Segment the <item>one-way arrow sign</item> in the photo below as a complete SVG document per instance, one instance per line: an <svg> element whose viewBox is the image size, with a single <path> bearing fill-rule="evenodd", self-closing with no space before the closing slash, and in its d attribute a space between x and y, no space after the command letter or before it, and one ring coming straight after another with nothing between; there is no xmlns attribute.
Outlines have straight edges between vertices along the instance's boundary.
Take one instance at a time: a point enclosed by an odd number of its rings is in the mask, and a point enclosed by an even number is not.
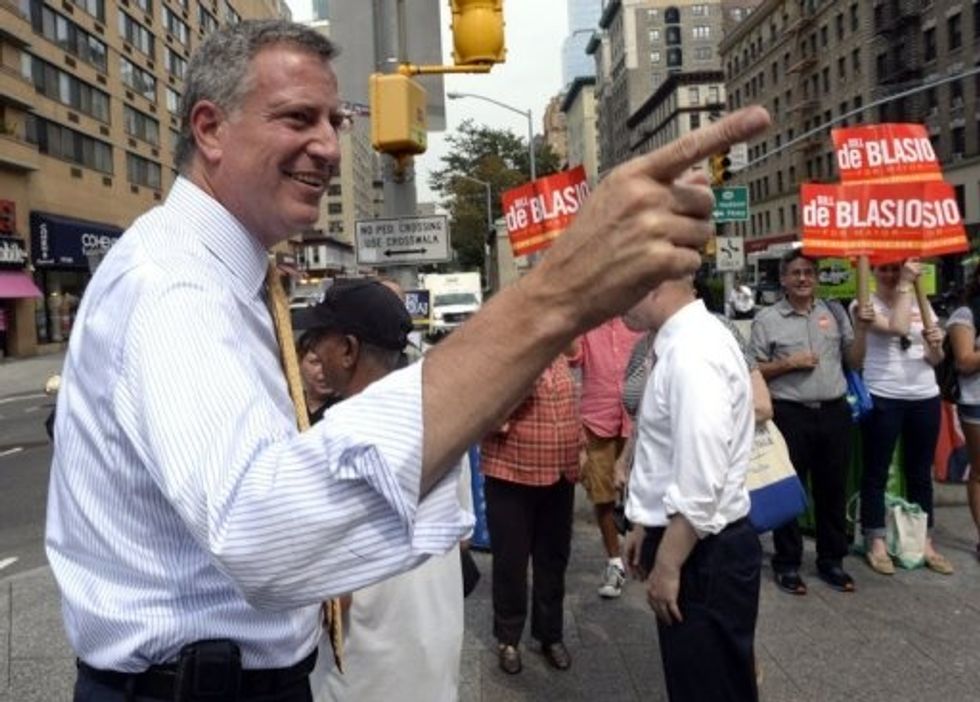
<svg viewBox="0 0 980 702"><path fill-rule="evenodd" d="M442 262L451 260L448 220L446 216L428 216L392 219L360 220L356 222L355 238L357 263L361 265L386 266Z"/></svg>

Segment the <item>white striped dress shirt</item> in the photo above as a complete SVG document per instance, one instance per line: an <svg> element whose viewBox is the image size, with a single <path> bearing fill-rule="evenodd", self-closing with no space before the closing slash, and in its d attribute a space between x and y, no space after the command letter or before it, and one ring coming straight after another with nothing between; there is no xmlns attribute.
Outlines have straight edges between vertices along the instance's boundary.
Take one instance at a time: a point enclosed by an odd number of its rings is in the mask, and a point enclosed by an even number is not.
<svg viewBox="0 0 980 702"><path fill-rule="evenodd" d="M312 430L298 434L263 289L268 253L223 207L187 180L178 178L164 205L141 216L109 252L85 292L69 345L58 404L48 510L46 551L62 593L67 636L79 657L96 668L134 672L174 659L182 645L200 639L231 638L241 646L244 668L285 667L307 656L318 640L320 600L352 591L415 566L429 554L446 552L468 531L473 517L459 508L455 473L419 502L422 443L421 364L394 373L332 409Z"/></svg>

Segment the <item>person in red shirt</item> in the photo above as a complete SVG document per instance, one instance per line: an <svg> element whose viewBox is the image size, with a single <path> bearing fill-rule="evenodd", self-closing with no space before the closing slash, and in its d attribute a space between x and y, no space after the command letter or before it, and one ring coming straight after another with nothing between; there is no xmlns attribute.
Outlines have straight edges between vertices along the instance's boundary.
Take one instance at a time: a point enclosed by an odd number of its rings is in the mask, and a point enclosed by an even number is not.
<svg viewBox="0 0 980 702"><path fill-rule="evenodd" d="M519 673L522 666L518 647L527 613L527 573L529 557L533 564L532 589L531 635L541 643L543 655L555 669L567 670L572 661L563 641L563 620L564 578L570 554L574 492L580 447L580 424L575 383L566 355L560 355L536 381L530 395L517 407L498 430L482 439L481 459L492 555L492 601L500 667L509 674Z"/></svg>
<svg viewBox="0 0 980 702"><path fill-rule="evenodd" d="M621 402L625 371L633 348L643 333L630 331L618 316L581 336L579 355L569 360L571 364L580 368L582 385L581 412L585 438L586 459L582 467L581 481L592 502L608 560L598 592L604 598L620 597L625 579L625 570L621 555L620 541L614 518L614 505L619 496L614 477L616 462L632 429L632 423Z"/></svg>

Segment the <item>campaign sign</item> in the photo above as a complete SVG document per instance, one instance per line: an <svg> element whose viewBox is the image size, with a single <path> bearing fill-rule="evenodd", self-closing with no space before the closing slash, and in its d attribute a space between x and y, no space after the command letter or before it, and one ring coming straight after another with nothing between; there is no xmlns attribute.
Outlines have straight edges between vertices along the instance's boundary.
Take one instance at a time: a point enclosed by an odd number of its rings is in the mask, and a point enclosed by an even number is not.
<svg viewBox="0 0 980 702"><path fill-rule="evenodd" d="M405 302L406 308L412 319L413 324L416 328L427 327L430 322L430 291L426 289L413 289L405 291Z"/></svg>
<svg viewBox="0 0 980 702"><path fill-rule="evenodd" d="M804 184L801 188L803 231L803 245L807 255L847 257L863 255L871 256L875 263L912 257L929 257L969 250L964 227L952 186L942 181L912 183L870 183L831 185L819 184Z"/></svg>
<svg viewBox="0 0 980 702"><path fill-rule="evenodd" d="M504 217L514 256L524 255L547 248L571 223L590 192L583 166L548 176L507 191L502 194Z"/></svg>
<svg viewBox="0 0 980 702"><path fill-rule="evenodd" d="M831 133L842 183L869 181L893 183L916 182L943 179L940 166L925 126L921 124L887 123L834 129Z"/></svg>

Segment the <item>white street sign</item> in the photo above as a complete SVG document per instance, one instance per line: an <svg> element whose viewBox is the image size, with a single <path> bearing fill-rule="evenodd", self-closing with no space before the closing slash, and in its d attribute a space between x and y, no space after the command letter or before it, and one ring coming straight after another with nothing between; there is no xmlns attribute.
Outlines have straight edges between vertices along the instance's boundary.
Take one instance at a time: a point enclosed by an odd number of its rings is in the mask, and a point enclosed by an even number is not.
<svg viewBox="0 0 980 702"><path fill-rule="evenodd" d="M747 143L741 142L732 145L729 150L728 157L730 161L729 170L732 174L744 169L748 163L748 150Z"/></svg>
<svg viewBox="0 0 980 702"><path fill-rule="evenodd" d="M735 236L737 237L717 237L716 244L716 266L718 271L726 272L729 271L740 271L745 267L744 244L744 238Z"/></svg>
<svg viewBox="0 0 980 702"><path fill-rule="evenodd" d="M447 216L428 216L391 219L357 220L355 235L357 264L362 265L371 265L380 267L451 261L451 254L448 221Z"/></svg>

